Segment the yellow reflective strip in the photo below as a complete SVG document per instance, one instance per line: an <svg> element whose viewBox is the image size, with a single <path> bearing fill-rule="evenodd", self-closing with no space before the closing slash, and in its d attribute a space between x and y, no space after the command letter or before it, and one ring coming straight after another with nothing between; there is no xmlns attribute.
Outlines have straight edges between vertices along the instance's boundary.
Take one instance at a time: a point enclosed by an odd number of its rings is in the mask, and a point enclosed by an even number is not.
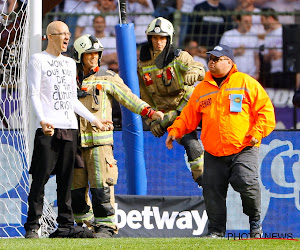
<svg viewBox="0 0 300 250"><path fill-rule="evenodd" d="M100 158L101 156L99 152L99 147L95 147L93 150L93 155L94 167L95 179L99 181L96 181L97 188L103 188L103 184L101 168L101 160Z"/></svg>
<svg viewBox="0 0 300 250"><path fill-rule="evenodd" d="M76 222L92 221L94 219L94 215L90 212L85 214L80 214L74 213L74 218Z"/></svg>
<svg viewBox="0 0 300 250"><path fill-rule="evenodd" d="M105 132L95 133L82 133L80 134L81 138L81 142L84 143L96 141L99 142L99 141L103 141L105 142L113 139L113 131L103 131Z"/></svg>
<svg viewBox="0 0 300 250"><path fill-rule="evenodd" d="M202 154L202 155L194 160L189 162L190 164L191 169L198 169L199 166L203 166L204 160L204 154Z"/></svg>

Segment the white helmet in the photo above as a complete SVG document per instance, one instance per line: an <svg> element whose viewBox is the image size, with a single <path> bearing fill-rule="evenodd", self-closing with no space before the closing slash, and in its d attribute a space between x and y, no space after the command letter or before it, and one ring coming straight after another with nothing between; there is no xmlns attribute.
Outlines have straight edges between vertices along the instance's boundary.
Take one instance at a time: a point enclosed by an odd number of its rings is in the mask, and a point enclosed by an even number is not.
<svg viewBox="0 0 300 250"><path fill-rule="evenodd" d="M150 37L148 37L152 35L169 36L170 38L170 43L171 45L173 41L174 29L174 28L171 22L166 19L162 17L159 17L155 19L148 25L147 31L146 29L146 34L148 38L148 41L150 41Z"/></svg>
<svg viewBox="0 0 300 250"><path fill-rule="evenodd" d="M84 35L75 40L74 45L74 58L77 63L81 63L82 61L82 54L84 53L99 52L99 67L100 65L100 60L102 56L102 53L104 49L103 46L99 40L95 37L91 35L87 34L85 35Z"/></svg>

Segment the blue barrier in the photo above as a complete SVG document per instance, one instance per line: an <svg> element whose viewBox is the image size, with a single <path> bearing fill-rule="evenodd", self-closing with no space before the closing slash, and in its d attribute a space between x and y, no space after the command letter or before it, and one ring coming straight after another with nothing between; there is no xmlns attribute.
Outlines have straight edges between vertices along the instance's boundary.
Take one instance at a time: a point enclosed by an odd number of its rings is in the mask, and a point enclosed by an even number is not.
<svg viewBox="0 0 300 250"><path fill-rule="evenodd" d="M123 139L125 155L124 159L126 168L126 175L128 182L128 193L138 195L147 195L147 181L144 156L144 152L143 139L142 135L143 131L142 121L140 116L130 111L121 105L122 115ZM139 88L138 77L136 71L137 66L136 49L136 44L134 30L134 26L133 22L128 24L120 24L115 26L116 33L118 58L120 74L125 83L129 86L133 93L139 96Z"/></svg>

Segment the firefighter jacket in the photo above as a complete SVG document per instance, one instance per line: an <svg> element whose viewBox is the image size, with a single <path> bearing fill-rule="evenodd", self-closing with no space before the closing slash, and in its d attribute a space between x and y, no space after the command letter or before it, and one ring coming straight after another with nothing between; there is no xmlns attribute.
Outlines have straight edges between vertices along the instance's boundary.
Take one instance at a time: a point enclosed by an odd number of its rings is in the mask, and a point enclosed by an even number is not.
<svg viewBox="0 0 300 250"><path fill-rule="evenodd" d="M197 85L187 105L183 110L180 115L168 129L169 135L174 135L177 139L196 129L200 121L202 120L201 140L204 146L205 151L215 156L226 156L238 153L247 146L251 146L250 141L253 136L260 142L254 146L259 147L262 138L270 134L273 130L275 126L275 119L274 108L266 92L260 84L254 79L246 74L237 71L236 65L233 66L226 79L221 83L220 87L215 82L210 72L207 72L203 81Z"/></svg>
<svg viewBox="0 0 300 250"><path fill-rule="evenodd" d="M112 120L112 98L114 98L125 107L136 114L140 114L145 107L150 107L147 103L138 98L123 81L118 74L114 73L113 71L100 69L100 70L84 79L81 86L81 90L88 92L86 96L78 99L98 118L103 119ZM79 128L81 143L81 147L90 147L96 145L113 145L113 131L102 131L98 129L85 119L79 116Z"/></svg>
<svg viewBox="0 0 300 250"><path fill-rule="evenodd" d="M174 59L170 61L166 67L160 68L154 63L159 55L159 54L154 55L153 51L149 47L149 60L142 60L142 55L138 65L138 72L140 87L141 99L147 102L154 108L161 111L166 112L173 110L181 111L186 104L194 89L194 86L187 85L184 81L184 77L187 72L196 68L201 70L203 74L198 80L203 80L204 70L203 65L199 62L194 61L192 57L188 52L182 51L175 53Z"/></svg>

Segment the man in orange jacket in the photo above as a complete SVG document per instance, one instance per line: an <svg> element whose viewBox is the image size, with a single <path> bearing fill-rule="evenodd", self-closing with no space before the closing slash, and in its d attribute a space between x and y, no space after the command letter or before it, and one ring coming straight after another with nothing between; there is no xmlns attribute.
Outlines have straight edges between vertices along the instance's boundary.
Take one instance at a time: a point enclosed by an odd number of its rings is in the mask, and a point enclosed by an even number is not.
<svg viewBox="0 0 300 250"><path fill-rule="evenodd" d="M263 232L260 220L261 206L261 194L258 176L259 147L262 139L271 133L275 126L274 108L267 94L261 85L249 75L239 72L235 64L232 49L225 45L218 45L212 51L206 52L209 56L208 69L204 79L195 89L188 103L174 123L168 129L169 134L166 140L167 149L172 149L174 140L196 129L202 119L201 139L205 150L204 158L203 191L209 222L208 227L209 237L216 238L225 236L226 228L226 199L229 182L234 190L240 193L243 207L243 212L249 216L250 230L250 237L261 237Z"/></svg>

